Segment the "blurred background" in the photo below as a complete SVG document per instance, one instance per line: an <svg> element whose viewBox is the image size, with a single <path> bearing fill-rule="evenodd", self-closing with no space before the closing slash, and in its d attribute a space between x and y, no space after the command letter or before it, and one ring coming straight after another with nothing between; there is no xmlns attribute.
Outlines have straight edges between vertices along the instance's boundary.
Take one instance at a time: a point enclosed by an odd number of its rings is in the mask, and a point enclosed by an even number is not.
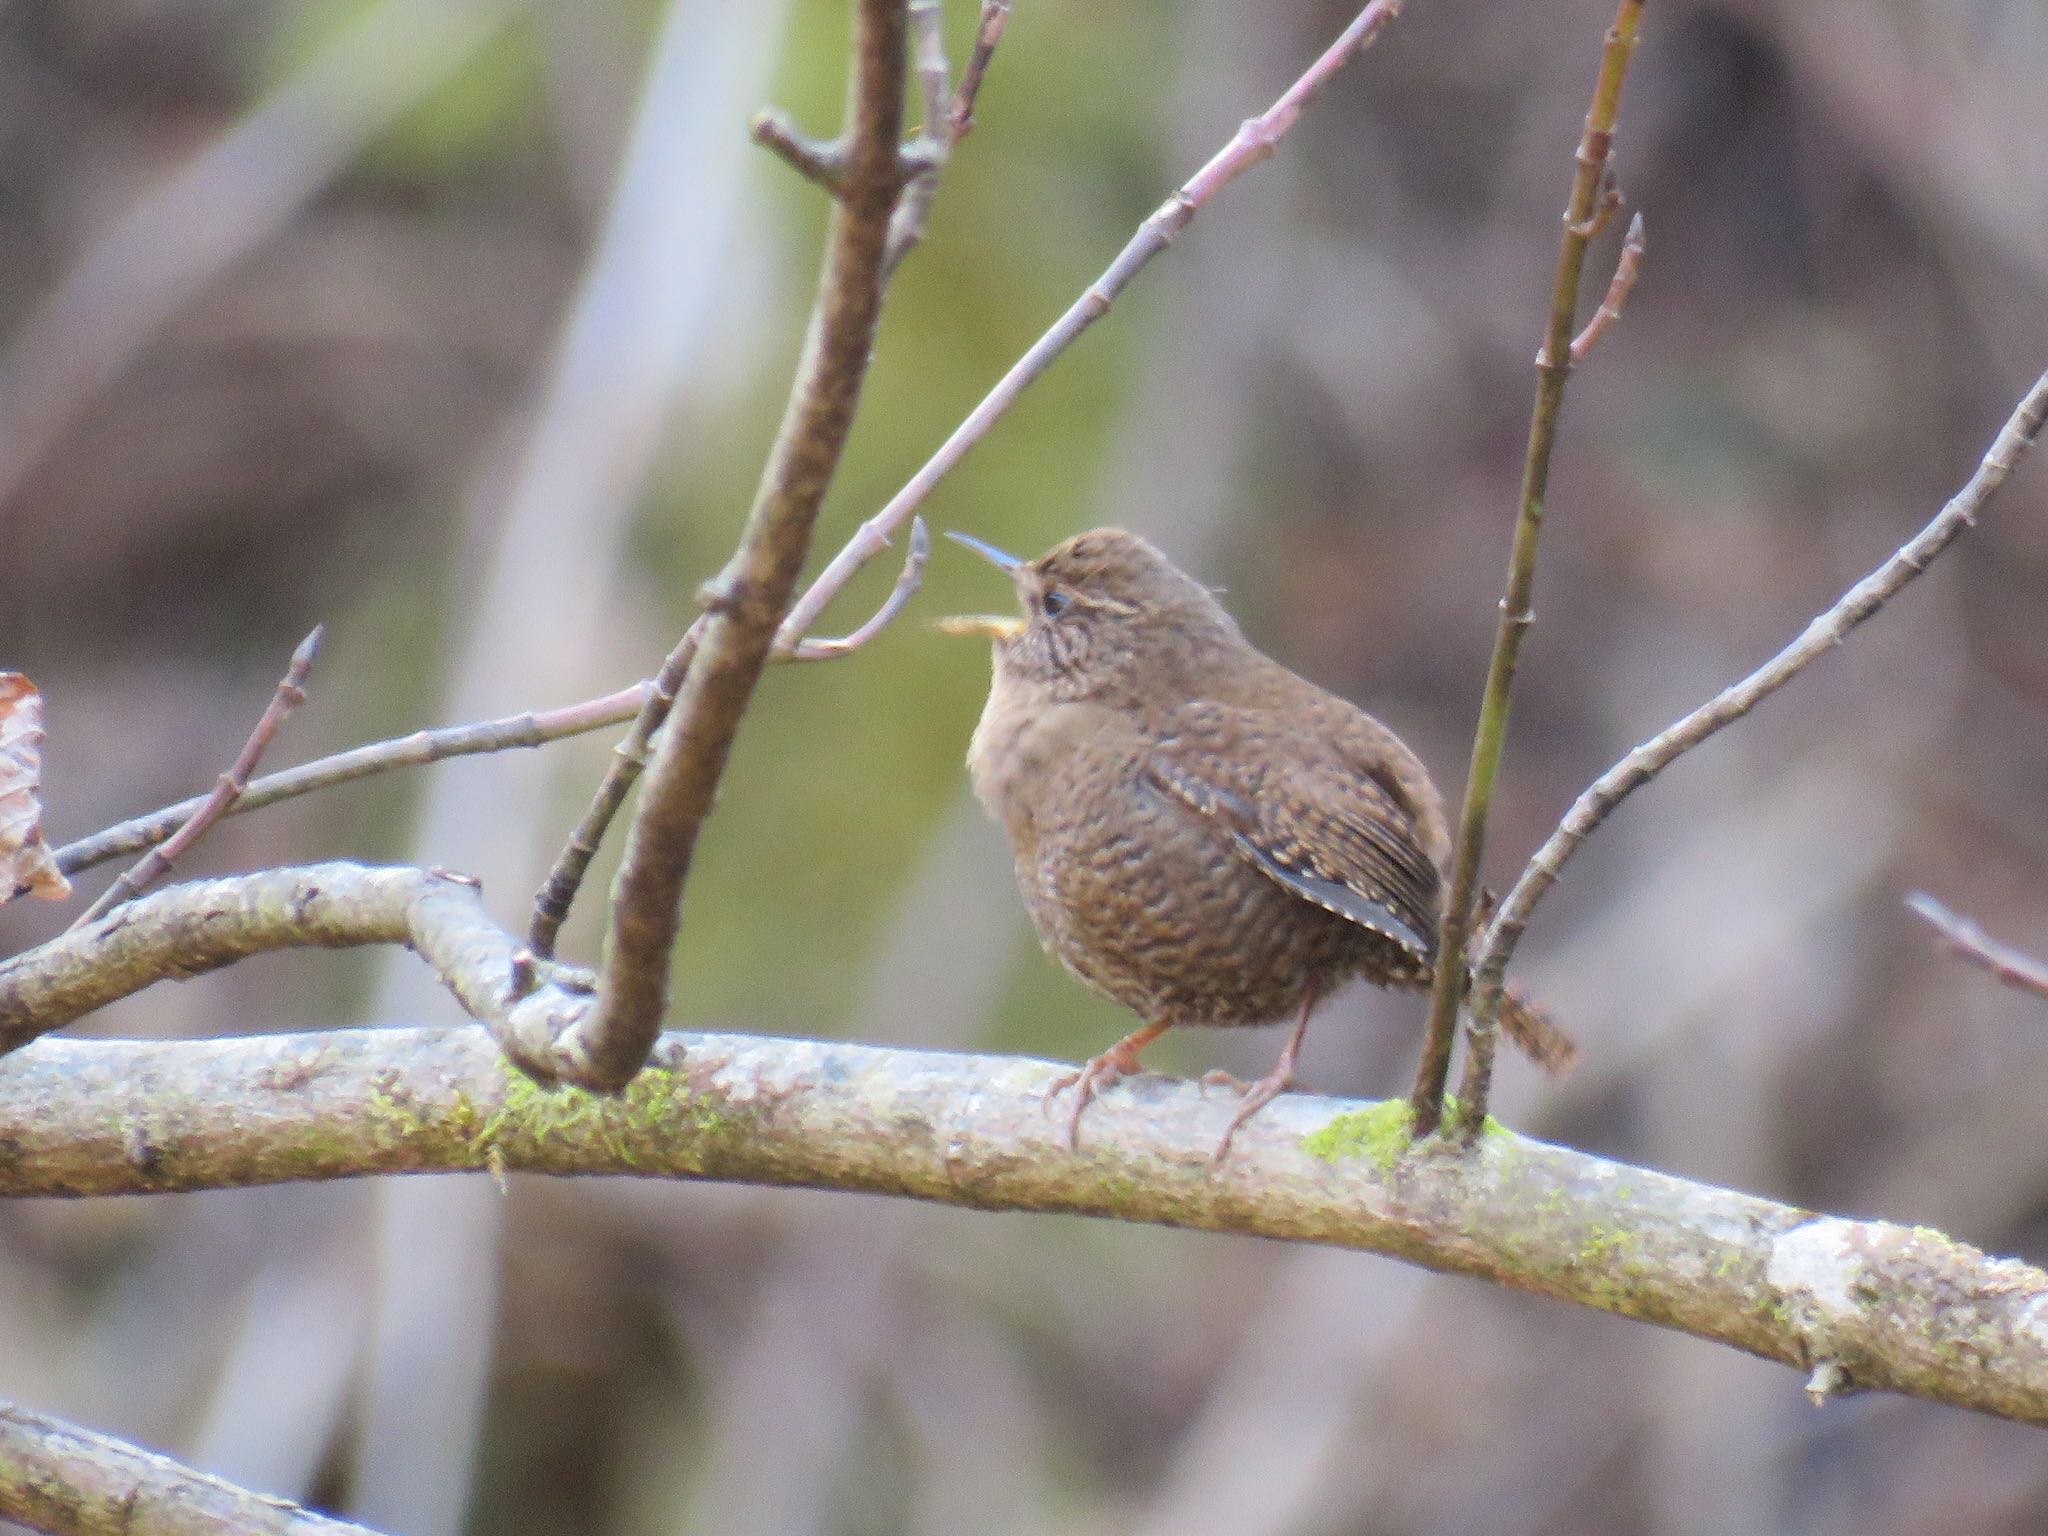
<svg viewBox="0 0 2048 1536"><path fill-rule="evenodd" d="M773 100L821 134L837 124L848 32L843 0L44 0L0 6L0 659L44 688L53 841L202 789L235 752L299 636L325 621L329 646L268 767L424 726L572 702L651 671L734 538L797 351L825 214L821 196L745 139L747 115ZM2048 1462L2037 1431L1887 1397L1808 1407L1795 1375L1714 1346L1368 1257L1124 1226L732 1188L473 1178L0 1208L0 1393L397 1532L989 1533L2022 1532L2048 1522ZM2048 12L2033 0L1659 0L1628 85L1618 167L1651 244L1634 300L1570 393L1489 867L1496 886L1610 760L1770 653L1933 513L2048 358ZM1558 223L1610 0L1417 0L1265 166L1224 194L948 481L927 512L1027 553L1098 522L1138 526L1218 584L1261 645L1394 723L1456 794L1492 630ZM1518 966L1587 1047L1564 1086L1506 1066L1501 1113L1540 1135L1829 1210L1934 1224L1991 1249L2048 1260L2048 1013L1941 955L1899 902L1924 887L2020 945L2048 951L2048 465L2028 462L1984 525L1831 660L1633 800L1588 849L1534 925ZM1083 1057L1127 1026L1042 958L959 765L988 674L984 651L906 620L853 659L768 676L696 866L678 958L676 1025ZM890 301L862 416L819 532L819 560L895 489L1171 188L1287 84L1350 16L1322 0L1019 0L978 112ZM227 823L189 873L352 855L474 869L511 925L604 764L610 735L387 778ZM94 1030L173 1036L455 1017L409 956L276 956L109 1010ZM1358 992L1325 1009L1306 1058L1311 1087L1379 1097L1407 1085L1421 1003ZM1172 1071L1265 1070L1278 1035L1176 1035L1152 1059ZM942 545L913 616L999 604L988 570ZM69 919L24 902L0 915L9 950ZM832 615L847 628L888 588L881 562ZM598 902L583 903L565 949L594 957ZM970 0L945 0L956 66L973 32ZM1587 305L1612 265L1620 220L1595 249Z"/></svg>

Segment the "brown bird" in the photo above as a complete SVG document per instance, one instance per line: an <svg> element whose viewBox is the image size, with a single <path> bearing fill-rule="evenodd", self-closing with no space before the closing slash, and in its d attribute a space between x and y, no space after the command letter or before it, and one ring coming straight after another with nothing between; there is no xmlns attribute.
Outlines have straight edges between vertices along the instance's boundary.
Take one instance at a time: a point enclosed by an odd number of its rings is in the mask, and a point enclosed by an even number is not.
<svg viewBox="0 0 2048 1536"><path fill-rule="evenodd" d="M1353 976L1406 991L1430 986L1437 945L1441 871L1451 845L1441 798L1419 760L1385 725L1255 650L1215 597L1139 536L1109 527L1077 535L1028 563L960 533L951 535L1011 576L1024 617L947 619L944 628L993 638L994 681L966 759L977 797L1007 831L1024 900L1045 948L1091 988L1137 1013L1142 1026L1053 1086L1047 1098L1074 1089L1069 1139L1077 1148L1081 1115L1097 1092L1139 1068L1139 1052L1172 1025L1250 1025L1295 1020L1274 1071L1249 1086L1215 1157L1223 1160L1240 1125L1288 1087L1315 1003ZM1518 997L1509 997L1500 1020L1507 1037L1549 1070L1561 1070L1576 1052L1571 1040Z"/></svg>

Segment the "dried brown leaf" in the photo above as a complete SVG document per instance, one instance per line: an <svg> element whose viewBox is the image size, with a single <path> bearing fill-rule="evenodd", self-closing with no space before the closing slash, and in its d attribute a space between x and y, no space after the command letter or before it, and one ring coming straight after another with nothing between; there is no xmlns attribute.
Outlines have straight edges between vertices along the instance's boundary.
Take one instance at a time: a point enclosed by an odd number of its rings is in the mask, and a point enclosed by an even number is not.
<svg viewBox="0 0 2048 1536"><path fill-rule="evenodd" d="M0 904L24 893L45 899L61 899L70 895L70 885L51 857L41 833L42 803L40 793L42 702L40 693L22 673L0 672Z"/></svg>

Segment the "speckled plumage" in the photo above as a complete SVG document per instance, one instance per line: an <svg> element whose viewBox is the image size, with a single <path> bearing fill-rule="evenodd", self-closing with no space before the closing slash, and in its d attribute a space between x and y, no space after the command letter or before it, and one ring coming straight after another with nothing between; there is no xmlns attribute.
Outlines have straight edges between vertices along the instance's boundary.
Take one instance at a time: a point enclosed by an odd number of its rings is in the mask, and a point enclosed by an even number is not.
<svg viewBox="0 0 2048 1536"><path fill-rule="evenodd" d="M976 795L1007 831L1024 900L1046 949L1095 990L1133 1010L1148 1026L1077 1073L1076 1120L1095 1087L1135 1068L1137 1048L1170 1024L1245 1025L1300 1018L1279 1069L1250 1093L1240 1121L1286 1086L1309 1009L1355 974L1395 989L1427 988L1433 971L1441 875L1450 842L1441 799L1418 759L1391 731L1358 708L1304 680L1250 646L1216 598L1143 540L1118 529L1079 534L1033 562L1007 562L1026 620L996 635L992 690L967 755ZM1547 1024L1509 1017L1509 1035Z"/></svg>

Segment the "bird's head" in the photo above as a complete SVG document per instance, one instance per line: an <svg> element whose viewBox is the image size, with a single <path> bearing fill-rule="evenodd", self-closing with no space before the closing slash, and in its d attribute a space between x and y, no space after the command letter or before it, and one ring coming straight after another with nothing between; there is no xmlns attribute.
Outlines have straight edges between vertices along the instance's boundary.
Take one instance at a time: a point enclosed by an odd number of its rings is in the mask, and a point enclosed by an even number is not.
<svg viewBox="0 0 2048 1536"><path fill-rule="evenodd" d="M940 621L947 632L985 635L992 639L998 675L1035 682L1055 698L1121 702L1131 697L1191 697L1215 663L1245 645L1237 626L1214 596L1147 541L1122 529L1100 528L1074 536L1034 560L1022 560L974 538L956 533L949 535L1011 576L1022 618L981 615Z"/></svg>

